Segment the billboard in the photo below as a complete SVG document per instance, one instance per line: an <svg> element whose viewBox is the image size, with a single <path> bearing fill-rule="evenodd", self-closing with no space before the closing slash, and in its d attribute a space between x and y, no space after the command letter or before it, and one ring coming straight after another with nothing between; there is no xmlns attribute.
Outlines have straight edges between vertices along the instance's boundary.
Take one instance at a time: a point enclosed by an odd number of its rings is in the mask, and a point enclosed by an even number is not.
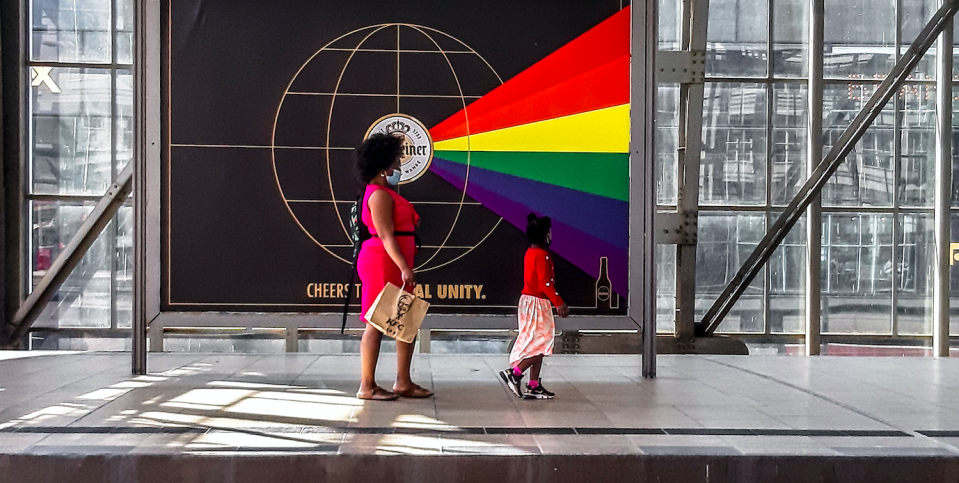
<svg viewBox="0 0 959 483"><path fill-rule="evenodd" d="M162 130L160 310L164 311L279 312L338 312L348 291L359 292L350 279L349 210L361 189L353 174L353 148L373 131L397 133L407 139L400 194L410 200L422 218L419 233L423 245L416 258L417 293L431 303L431 314L513 314L523 285L526 215L531 212L552 217L557 286L575 315L626 315L629 278L629 6L621 1L506 1L442 2L171 0L162 3L161 98Z"/></svg>

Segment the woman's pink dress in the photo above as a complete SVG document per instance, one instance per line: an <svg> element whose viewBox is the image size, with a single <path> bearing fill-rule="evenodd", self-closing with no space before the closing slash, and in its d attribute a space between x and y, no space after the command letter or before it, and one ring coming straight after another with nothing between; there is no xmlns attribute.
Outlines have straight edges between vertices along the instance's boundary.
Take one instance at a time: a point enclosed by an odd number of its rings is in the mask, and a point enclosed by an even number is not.
<svg viewBox="0 0 959 483"><path fill-rule="evenodd" d="M379 294L388 282L400 287L403 285L401 270L394 262L386 250L381 239L375 236L363 242L357 263L357 271L362 282L360 319L368 323L365 315ZM372 235L377 234L368 205L369 198L377 190L385 190L393 198L393 216L394 232L414 232L420 218L410 202L391 189L373 184L367 186L363 200L361 217ZM412 268L416 251L414 236L397 236L396 238L407 264ZM403 287L410 292L413 287Z"/></svg>

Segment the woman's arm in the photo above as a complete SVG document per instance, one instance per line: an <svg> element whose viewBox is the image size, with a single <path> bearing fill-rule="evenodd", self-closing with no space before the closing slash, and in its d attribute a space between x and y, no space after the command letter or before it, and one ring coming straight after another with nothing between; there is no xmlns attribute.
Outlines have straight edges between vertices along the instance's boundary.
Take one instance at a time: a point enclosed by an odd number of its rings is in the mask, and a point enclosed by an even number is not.
<svg viewBox="0 0 959 483"><path fill-rule="evenodd" d="M402 252L394 234L393 215L393 201L390 195L382 190L378 190L370 195L367 203L371 213L374 226L377 235L381 240L385 249L393 261L401 271L404 285L415 287L415 277Z"/></svg>

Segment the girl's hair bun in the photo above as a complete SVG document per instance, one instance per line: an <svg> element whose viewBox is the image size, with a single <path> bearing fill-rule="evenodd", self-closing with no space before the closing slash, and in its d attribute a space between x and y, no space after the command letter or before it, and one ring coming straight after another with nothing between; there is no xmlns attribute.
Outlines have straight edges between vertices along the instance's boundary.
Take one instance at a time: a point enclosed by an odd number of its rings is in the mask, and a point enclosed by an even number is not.
<svg viewBox="0 0 959 483"><path fill-rule="evenodd" d="M528 222L532 222L538 218L536 214L531 212L532 213L529 213L527 218L528 220Z"/></svg>

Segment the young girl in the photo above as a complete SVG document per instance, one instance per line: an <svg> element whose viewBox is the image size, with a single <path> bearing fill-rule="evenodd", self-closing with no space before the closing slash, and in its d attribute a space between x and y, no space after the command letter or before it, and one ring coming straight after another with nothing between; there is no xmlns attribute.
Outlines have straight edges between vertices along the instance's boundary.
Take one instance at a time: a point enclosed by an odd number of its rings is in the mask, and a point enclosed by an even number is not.
<svg viewBox="0 0 959 483"><path fill-rule="evenodd" d="M553 350L554 324L551 302L556 308L558 315L563 318L569 316L569 310L555 288L553 259L548 249L551 240L551 221L549 217L539 217L530 212L526 231L530 246L525 255L524 264L524 288L518 305L519 334L510 355L510 368L504 370L499 374L508 387L517 397L531 399L552 399L554 394L544 388L540 379L540 373L544 356L551 355ZM521 385L523 373L530 368L530 379L524 395Z"/></svg>

